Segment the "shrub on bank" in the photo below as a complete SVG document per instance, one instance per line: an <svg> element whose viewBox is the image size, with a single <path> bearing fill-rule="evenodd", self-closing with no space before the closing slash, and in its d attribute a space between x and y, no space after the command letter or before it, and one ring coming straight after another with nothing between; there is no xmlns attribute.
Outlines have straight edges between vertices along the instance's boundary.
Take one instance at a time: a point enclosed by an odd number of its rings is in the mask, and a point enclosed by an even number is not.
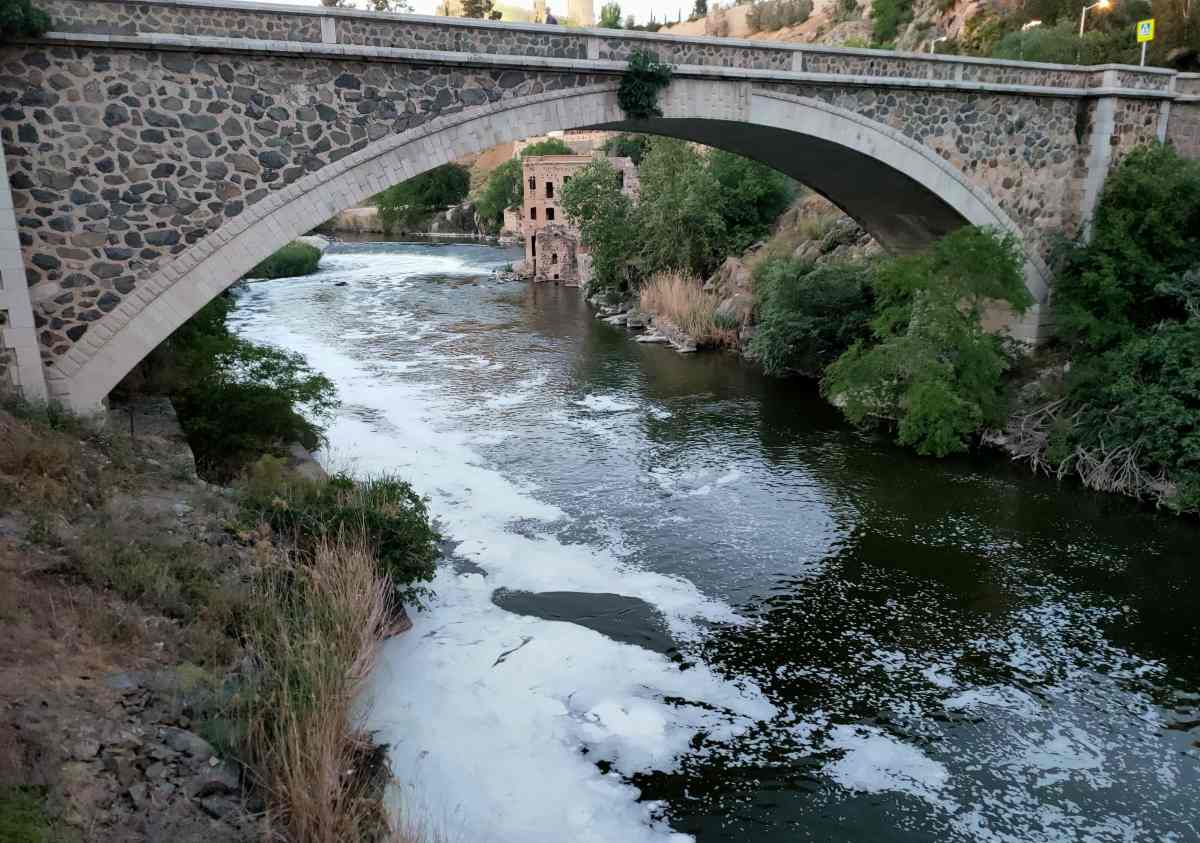
<svg viewBox="0 0 1200 843"><path fill-rule="evenodd" d="M1200 511L1200 163L1182 158L1169 147L1158 145L1132 151L1108 177L1094 217L1092 237L1070 245L1061 257L1054 291L1060 336L1072 354L1066 399L1055 415L1070 422L1059 425L1046 458L1061 472L1077 472L1089 487L1159 500L1178 510Z"/></svg>
<svg viewBox="0 0 1200 843"><path fill-rule="evenodd" d="M817 265L791 258L771 258L759 264L753 273L759 319L749 350L769 374L795 372L819 378L826 368L853 345L869 338L874 295L871 285L871 266L858 263Z"/></svg>
<svg viewBox="0 0 1200 843"><path fill-rule="evenodd" d="M321 444L324 424L337 405L335 386L327 378L311 369L301 354L246 341L232 333L225 323L233 302L229 296L218 296L172 334L118 387L118 391L164 394L171 398L196 457L197 467L207 478L222 482L230 480L249 462L265 452L280 451L295 441L312 450Z"/></svg>
<svg viewBox="0 0 1200 843"><path fill-rule="evenodd" d="M243 505L248 523L268 523L276 534L287 539L303 555L312 555L324 543L346 540L370 550L377 557L381 572L390 579L398 602L416 604L426 592L423 584L433 579L440 535L432 525L426 503L409 484L394 476L382 475L357 481L341 473L326 480L312 481L286 475L281 460L264 456L248 471L242 483Z"/></svg>
<svg viewBox="0 0 1200 843"><path fill-rule="evenodd" d="M1005 408L1001 377L1013 361L1001 338L985 331L981 323L984 307L1001 301L1020 314L1032 301L1024 285L1021 254L1012 235L999 236L978 227L964 227L942 239L924 254L893 258L881 264L874 277L875 301L870 340L858 341L827 369L822 391L856 424L879 418L895 419L898 441L922 454L941 456L966 449L970 438L984 426L1002 424Z"/></svg>
<svg viewBox="0 0 1200 843"><path fill-rule="evenodd" d="M293 241L262 261L246 274L245 278L262 279L273 279L305 276L313 273L317 270L322 254L321 250L306 243Z"/></svg>
<svg viewBox="0 0 1200 843"><path fill-rule="evenodd" d="M291 565L278 561L268 564L254 579L250 612L244 630L254 670L238 697L245 756L256 782L268 797L271 837L317 843L399 839L388 833L388 818L381 798L389 778L385 756L363 729L361 712L356 704L390 620L392 600L387 580L380 575L370 550L349 542L318 543L307 564Z"/></svg>

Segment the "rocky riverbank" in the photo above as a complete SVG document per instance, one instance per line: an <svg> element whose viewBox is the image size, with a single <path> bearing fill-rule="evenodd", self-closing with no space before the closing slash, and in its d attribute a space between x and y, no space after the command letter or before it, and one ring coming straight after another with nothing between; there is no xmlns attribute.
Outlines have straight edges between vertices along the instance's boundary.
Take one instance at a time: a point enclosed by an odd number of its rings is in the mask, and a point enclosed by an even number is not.
<svg viewBox="0 0 1200 843"><path fill-rule="evenodd" d="M317 612L326 598L317 579L305 587L301 573L289 574L288 599L269 585L298 559L269 524L247 525L244 494L273 495L279 506L300 505L298 482L319 489L328 479L303 448L255 475L256 491L238 492L203 482L169 400L141 399L112 409L103 427L18 404L0 415L0 828L18 827L18 839L66 841L107 840L206 843L276 839L334 840L348 821L382 829L383 753L357 732L348 709L375 641L402 630L407 619L386 609L387 595L356 624L358 638L340 643L331 629L318 636L347 670L345 678L313 676L335 687L314 686L311 713L288 711L273 692L274 636L294 636L287 667L297 682L309 668L302 642L313 633L305 616L291 617L286 602L303 598ZM316 811L334 808L328 833L296 836L299 793L281 793L271 755L281 749L268 733L273 720L292 725L291 740L315 757L312 741L335 737L352 750L357 762L345 766L335 745L329 759L357 773L320 782L327 769L292 769ZM363 588L388 589L373 560L354 548L323 569L325 579L349 574ZM313 716L322 722L346 720L347 739L322 725L320 735L305 726ZM358 808L344 821L335 816L340 795L353 791ZM280 481L270 473L308 480ZM338 608L354 615L358 605Z"/></svg>

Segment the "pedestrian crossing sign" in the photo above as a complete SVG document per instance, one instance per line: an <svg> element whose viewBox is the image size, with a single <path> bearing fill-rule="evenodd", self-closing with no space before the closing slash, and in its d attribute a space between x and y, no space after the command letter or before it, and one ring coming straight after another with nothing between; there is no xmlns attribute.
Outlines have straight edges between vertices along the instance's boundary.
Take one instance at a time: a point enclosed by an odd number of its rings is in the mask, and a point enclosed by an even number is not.
<svg viewBox="0 0 1200 843"><path fill-rule="evenodd" d="M1155 19L1148 19L1137 22L1137 41L1140 43L1154 40Z"/></svg>

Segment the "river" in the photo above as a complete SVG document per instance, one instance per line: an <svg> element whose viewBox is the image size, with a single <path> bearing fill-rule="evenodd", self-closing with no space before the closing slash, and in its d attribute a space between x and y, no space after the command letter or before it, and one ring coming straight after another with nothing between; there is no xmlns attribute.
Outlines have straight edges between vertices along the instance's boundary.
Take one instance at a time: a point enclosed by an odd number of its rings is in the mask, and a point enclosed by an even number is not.
<svg viewBox="0 0 1200 843"><path fill-rule="evenodd" d="M252 283L232 317L242 335L302 352L338 385L343 404L329 432L326 462L357 474L397 471L428 497L448 541L432 599L409 633L387 643L370 687L370 723L390 745L402 812L451 841L483 843L682 841L1200 841L1200 527L1119 500L1060 486L990 455L936 461L914 457L875 434L851 430L805 381L768 379L732 354L680 355L595 320L577 290L499 280L492 273L520 253L487 245L363 243L335 245L312 277Z"/></svg>

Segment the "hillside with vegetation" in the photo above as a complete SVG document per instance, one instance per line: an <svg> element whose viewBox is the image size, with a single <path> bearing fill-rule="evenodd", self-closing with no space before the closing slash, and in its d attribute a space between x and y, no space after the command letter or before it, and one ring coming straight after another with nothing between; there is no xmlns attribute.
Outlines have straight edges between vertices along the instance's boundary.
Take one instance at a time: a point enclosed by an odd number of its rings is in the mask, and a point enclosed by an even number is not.
<svg viewBox="0 0 1200 843"><path fill-rule="evenodd" d="M1148 49L1147 64L1185 69L1200 69L1200 5L1180 0L1117 0L1106 8L1094 8L1087 14L1084 37L1078 35L1081 0L1032 0L1019 4L1002 0L755 0L730 6L705 5L705 14L660 30L674 34L711 36L927 52L933 44L938 53L1073 64L1138 63L1140 49L1133 36L1136 21L1155 17L1157 36Z"/></svg>

